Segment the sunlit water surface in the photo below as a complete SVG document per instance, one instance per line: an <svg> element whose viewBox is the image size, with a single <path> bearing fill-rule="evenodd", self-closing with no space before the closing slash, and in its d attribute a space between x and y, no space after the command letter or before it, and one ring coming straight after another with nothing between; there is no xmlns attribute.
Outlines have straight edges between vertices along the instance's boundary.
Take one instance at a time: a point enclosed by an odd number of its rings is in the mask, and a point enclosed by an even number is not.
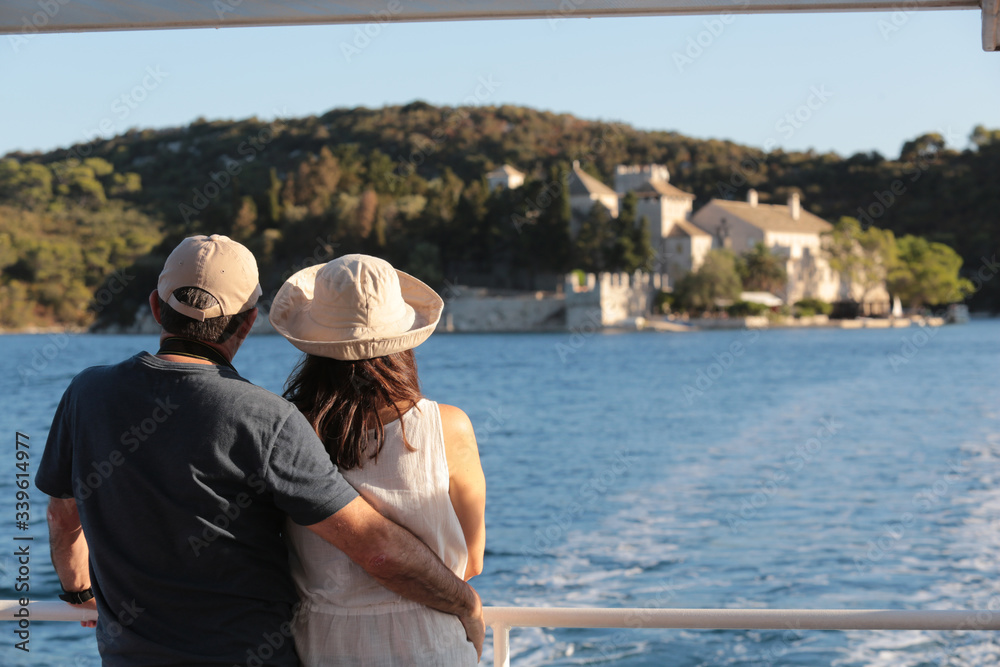
<svg viewBox="0 0 1000 667"><path fill-rule="evenodd" d="M1000 609L997 551L1000 546L1000 321L987 321L932 330L828 330L654 334L437 335L417 350L425 395L466 409L476 427L488 484L486 571L473 581L487 604L539 606L798 608ZM984 665L1000 660L1000 646L990 633L515 629L512 633L514 665ZM150 336L0 336L3 408L0 417L0 535L4 598L14 598L13 534L32 535L31 595L53 600L59 588L47 555L43 497L33 490L32 528L26 533L14 529L14 432L29 434L36 466L55 406L68 381L85 366L110 363L156 344ZM99 665L93 632L68 623L35 623L31 629L30 654L16 650L12 624L0 625L0 663L22 665ZM252 336L235 361L245 377L278 392L298 354L280 337Z"/></svg>

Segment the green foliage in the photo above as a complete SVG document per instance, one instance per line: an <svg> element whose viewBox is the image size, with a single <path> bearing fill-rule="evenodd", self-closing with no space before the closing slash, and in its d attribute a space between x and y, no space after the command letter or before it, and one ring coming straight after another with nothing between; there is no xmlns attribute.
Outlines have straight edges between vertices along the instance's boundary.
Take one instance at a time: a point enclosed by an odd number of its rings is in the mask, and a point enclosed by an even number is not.
<svg viewBox="0 0 1000 667"><path fill-rule="evenodd" d="M872 227L865 230L855 218L843 217L837 224L826 245L831 267L840 272L861 290L858 302L863 302L869 293L884 281L888 289L910 307L945 304L961 301L974 292L971 282L959 276L963 260L950 246L913 235L908 235L896 239L891 231ZM934 144L934 137L927 135L921 138Z"/></svg>
<svg viewBox="0 0 1000 667"><path fill-rule="evenodd" d="M874 289L885 281L889 272L896 263L896 242L892 232L874 227L863 229L859 221L851 217L842 217L835 225L833 230L826 239L824 249L828 257L831 268L838 272L850 282L859 302L863 303Z"/></svg>
<svg viewBox="0 0 1000 667"><path fill-rule="evenodd" d="M320 150L318 156L311 156L306 160L299 163L294 182L295 187L290 194L290 206L303 206L312 216L320 216L328 210L340 179L341 173L339 163L328 147L324 146Z"/></svg>
<svg viewBox="0 0 1000 667"><path fill-rule="evenodd" d="M981 125L976 125L970 136L970 141L980 149L994 145L1000 145L1000 129L990 130Z"/></svg>
<svg viewBox="0 0 1000 667"><path fill-rule="evenodd" d="M111 174L110 185L107 193L112 197L122 197L128 195L139 193L142 189L141 182L141 177L135 173L130 172L123 174Z"/></svg>
<svg viewBox="0 0 1000 667"><path fill-rule="evenodd" d="M74 159L63 163L57 163L52 167L54 175L58 181L56 190L59 194L78 202L98 206L106 201L105 191L94 170L90 167Z"/></svg>
<svg viewBox="0 0 1000 667"><path fill-rule="evenodd" d="M671 311L676 301L675 293L660 291L657 292L654 298L653 311L657 313L665 314Z"/></svg>
<svg viewBox="0 0 1000 667"><path fill-rule="evenodd" d="M52 172L44 166L36 163L29 163L22 165L16 160L12 159L0 160L0 201L6 200L13 204L28 207L44 204L50 201L53 193L52 184L53 179Z"/></svg>
<svg viewBox="0 0 1000 667"><path fill-rule="evenodd" d="M99 310L127 307L128 273L120 273L148 253L162 238L161 223L118 198L141 193L141 177L135 172L116 172L111 161L97 157L83 159L68 157L50 162L21 162L15 159L0 160L0 302L4 306L0 315L0 327L15 329L24 327L60 325L87 326ZM107 282L117 275L117 281L110 288Z"/></svg>
<svg viewBox="0 0 1000 667"><path fill-rule="evenodd" d="M88 169L95 177L104 177L110 175L114 172L114 168L112 164L103 158L88 158L83 161L83 166Z"/></svg>
<svg viewBox="0 0 1000 667"><path fill-rule="evenodd" d="M743 289L736 268L736 258L731 251L724 249L712 249L706 256L700 268L696 271L688 274L678 281L674 291L676 302L682 309L693 311L702 311L714 309L719 301L737 301Z"/></svg>
<svg viewBox="0 0 1000 667"><path fill-rule="evenodd" d="M134 288L127 269L138 259L147 254L161 238L156 223L137 211L126 209L118 202L96 212L83 206L70 206L59 214L0 205L0 327L9 329L56 325L85 326L93 322L96 311L115 302L120 308L126 301L126 288ZM121 279L102 293L108 279L115 274ZM105 303L98 302L95 298L98 294ZM150 286L142 285L147 295Z"/></svg>
<svg viewBox="0 0 1000 667"><path fill-rule="evenodd" d="M269 180L267 192L267 207L268 221L273 224L278 224L282 217L281 196L282 183L275 168L271 167L269 171Z"/></svg>
<svg viewBox="0 0 1000 667"><path fill-rule="evenodd" d="M833 309L832 304L816 298L806 298L795 303L795 314L802 317L809 317L817 314L830 315Z"/></svg>
<svg viewBox="0 0 1000 667"><path fill-rule="evenodd" d="M622 200L617 218L613 219L610 223L608 246L605 252L604 265L611 271L623 271L632 272L636 263L633 232L637 222L636 218L637 198L634 192L629 192Z"/></svg>
<svg viewBox="0 0 1000 667"><path fill-rule="evenodd" d="M516 239L510 237L510 227L492 231L495 236L510 238L522 265L526 264L532 273L544 271L562 272L569 269L573 244L570 238L570 224L571 214L568 192L567 172L560 164L549 169L547 180L541 181L532 180L521 187L525 199L531 203L523 213L533 216L533 221L514 229L519 233Z"/></svg>
<svg viewBox="0 0 1000 667"><path fill-rule="evenodd" d="M942 305L960 301L973 292L973 286L969 280L959 277L962 259L954 250L943 244L930 242L923 238L907 235L897 240L898 260L889 274L888 283L890 292L898 296L905 305L914 308L930 305Z"/></svg>
<svg viewBox="0 0 1000 667"><path fill-rule="evenodd" d="M941 134L935 132L922 135L910 141L905 142L901 150L900 161L913 161L922 158L933 157L939 152L945 149L946 142Z"/></svg>
<svg viewBox="0 0 1000 667"><path fill-rule="evenodd" d="M610 271L631 273L649 266L654 255L649 239L649 221L645 217L637 221L636 217L637 199L634 193L630 192L624 196L618 217L613 218L608 210L599 202L595 203L586 218L581 222L579 231L572 244L572 257L574 264L590 272Z"/></svg>
<svg viewBox="0 0 1000 667"><path fill-rule="evenodd" d="M632 231L632 250L631 261L624 267L629 273L639 270L647 271L651 269L653 261L655 257L655 251L651 243L650 236L650 222L647 216L640 217L639 224Z"/></svg>
<svg viewBox="0 0 1000 667"><path fill-rule="evenodd" d="M736 317L759 316L768 313L770 309L763 304L753 302L741 301L737 301L724 309L730 317Z"/></svg>
<svg viewBox="0 0 1000 667"><path fill-rule="evenodd" d="M637 220L637 198L634 192L630 191L623 197L617 218L611 221L604 263L606 270L632 273L641 269L648 269L654 256L654 251L649 239L649 220L644 215L641 220Z"/></svg>
<svg viewBox="0 0 1000 667"><path fill-rule="evenodd" d="M405 267L406 272L429 284L440 284L443 278L441 267L440 251L434 244L427 242L421 242L414 247L408 263Z"/></svg>
<svg viewBox="0 0 1000 667"><path fill-rule="evenodd" d="M787 274L784 260L774 254L762 243L757 243L753 248L742 255L737 261L736 267L741 279L744 290L776 293L784 290L787 283Z"/></svg>
<svg viewBox="0 0 1000 667"><path fill-rule="evenodd" d="M239 210L237 212L229 234L231 238L243 242L247 242L253 236L256 229L255 225L258 215L257 207L252 197L246 196L242 198Z"/></svg>
<svg viewBox="0 0 1000 667"><path fill-rule="evenodd" d="M118 269L141 277L97 313L102 319L127 320L142 303L167 252L183 235L226 231L243 238L258 255L265 290L272 293L293 267L349 252L371 252L404 267L420 243L419 262L429 276L532 289L537 278L562 272L575 265L592 270L627 270L648 266L652 253L643 224L626 201L618 222L596 211L575 243L569 239L568 163L579 158L589 172L610 184L616 164L663 163L670 169L673 184L697 196L696 209L713 197L736 197L748 187L760 189L762 202L796 189L806 196L812 212L830 220L849 215L899 236L916 235L951 246L973 267L998 251L1000 192L990 175L1000 172L1000 130L977 127L972 134L973 149L952 151L940 137L926 133L907 143L900 160L888 160L876 153L851 155L770 152L723 141L694 139L672 132L652 132L512 106L448 108L419 103L375 109L336 109L320 116L264 122L254 118L237 121L197 121L186 127L138 131L41 155L14 154L0 160L0 235L0 295L5 326L89 322L96 309L78 311L79 285L93 296ZM527 181L517 190L488 192L481 179L486 172L507 162L527 173ZM973 296L973 304L1000 306L1000 281L990 281ZM47 264L64 261L72 267L59 277ZM45 247L33 248L31 236Z"/></svg>
<svg viewBox="0 0 1000 667"><path fill-rule="evenodd" d="M608 251L615 239L611 215L607 208L598 202L594 204L587 216L582 222L573 246L573 254L574 264L586 271L595 273L608 270L607 261Z"/></svg>

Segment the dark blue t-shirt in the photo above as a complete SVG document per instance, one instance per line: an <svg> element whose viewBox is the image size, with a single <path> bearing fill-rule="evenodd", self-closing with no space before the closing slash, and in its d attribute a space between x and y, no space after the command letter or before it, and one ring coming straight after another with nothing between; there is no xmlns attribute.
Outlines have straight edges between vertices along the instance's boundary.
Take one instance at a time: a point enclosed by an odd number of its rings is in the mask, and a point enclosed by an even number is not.
<svg viewBox="0 0 1000 667"><path fill-rule="evenodd" d="M334 514L358 495L339 473L305 418L287 401L254 385L227 367L169 362L143 352L119 364L86 369L73 380L59 404L36 478L36 487L50 496L76 499L85 536L89 544L91 571L100 617L96 635L104 665L298 665L288 625L296 600L281 532L285 516L302 525L314 524Z"/></svg>

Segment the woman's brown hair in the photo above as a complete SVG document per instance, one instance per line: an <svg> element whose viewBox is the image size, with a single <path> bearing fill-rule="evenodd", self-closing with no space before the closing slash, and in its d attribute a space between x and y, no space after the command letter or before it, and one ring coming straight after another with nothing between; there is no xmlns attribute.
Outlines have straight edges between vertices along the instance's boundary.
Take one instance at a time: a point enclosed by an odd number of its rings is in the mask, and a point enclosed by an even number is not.
<svg viewBox="0 0 1000 667"><path fill-rule="evenodd" d="M415 357L412 350L367 360L345 361L307 354L298 364L287 382L284 397L295 405L303 413L325 445L334 463L341 469L361 468L367 460L376 460L385 442L385 426L379 414L380 408L393 407L399 419L407 407L415 405L421 397ZM374 430L374 447L370 443L369 434ZM404 445L412 450L403 430Z"/></svg>

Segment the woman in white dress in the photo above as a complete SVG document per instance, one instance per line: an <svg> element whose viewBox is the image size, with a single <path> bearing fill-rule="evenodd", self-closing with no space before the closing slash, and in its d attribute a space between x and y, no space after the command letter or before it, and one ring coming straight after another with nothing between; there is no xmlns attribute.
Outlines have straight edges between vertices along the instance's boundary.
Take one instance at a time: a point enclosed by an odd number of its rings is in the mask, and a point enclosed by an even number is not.
<svg viewBox="0 0 1000 667"><path fill-rule="evenodd" d="M421 395L413 349L433 332L444 304L426 284L369 255L350 255L297 272L280 289L271 308L270 321L292 344L307 353L289 379L285 394L308 418L346 479L383 515L404 526L426 543L454 573L467 580L481 572L485 542L485 482L472 425L465 413L456 407L434 403ZM292 553L292 572L302 604L292 630L303 666L403 667L408 665L459 667L478 663L476 651L458 618L412 602L385 589L345 555L307 529L288 522L288 536Z"/></svg>

